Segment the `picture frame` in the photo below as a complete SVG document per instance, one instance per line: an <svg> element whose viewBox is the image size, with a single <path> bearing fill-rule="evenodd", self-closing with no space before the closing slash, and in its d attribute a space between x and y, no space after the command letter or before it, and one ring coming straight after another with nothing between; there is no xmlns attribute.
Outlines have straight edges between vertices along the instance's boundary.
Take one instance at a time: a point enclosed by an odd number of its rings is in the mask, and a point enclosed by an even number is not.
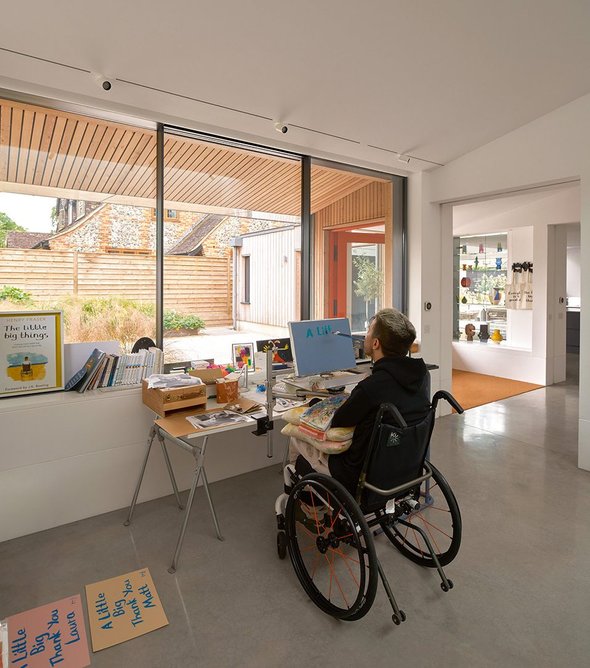
<svg viewBox="0 0 590 668"><path fill-rule="evenodd" d="M254 348L253 343L234 343L232 346L232 361L236 369L242 369L246 364L249 369L252 369L254 365Z"/></svg>
<svg viewBox="0 0 590 668"><path fill-rule="evenodd" d="M12 311L0 312L0 397L14 396L63 390L65 385L63 311Z"/></svg>

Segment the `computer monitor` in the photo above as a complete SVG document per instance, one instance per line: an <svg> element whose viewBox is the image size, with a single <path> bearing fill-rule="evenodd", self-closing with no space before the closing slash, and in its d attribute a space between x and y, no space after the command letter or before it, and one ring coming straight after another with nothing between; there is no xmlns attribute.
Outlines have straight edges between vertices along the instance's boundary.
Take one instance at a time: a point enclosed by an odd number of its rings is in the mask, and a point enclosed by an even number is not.
<svg viewBox="0 0 590 668"><path fill-rule="evenodd" d="M335 318L322 320L311 320L288 323L290 334L296 376L305 376L316 375L356 367L350 324L347 318Z"/></svg>

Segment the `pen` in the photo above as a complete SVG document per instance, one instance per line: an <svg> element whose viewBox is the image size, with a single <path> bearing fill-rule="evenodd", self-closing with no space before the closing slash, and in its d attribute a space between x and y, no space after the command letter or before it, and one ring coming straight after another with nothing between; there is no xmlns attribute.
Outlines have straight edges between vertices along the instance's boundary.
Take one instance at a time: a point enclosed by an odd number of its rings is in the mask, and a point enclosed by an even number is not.
<svg viewBox="0 0 590 668"><path fill-rule="evenodd" d="M337 330L331 333L334 335L342 336L348 338L352 338L352 335L341 332Z"/></svg>

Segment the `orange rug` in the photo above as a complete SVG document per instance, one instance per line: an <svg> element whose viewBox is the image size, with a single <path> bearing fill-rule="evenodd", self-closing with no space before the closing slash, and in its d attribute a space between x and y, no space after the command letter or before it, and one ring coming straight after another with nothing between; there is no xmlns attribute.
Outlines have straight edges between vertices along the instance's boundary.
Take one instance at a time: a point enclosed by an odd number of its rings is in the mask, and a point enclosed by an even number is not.
<svg viewBox="0 0 590 668"><path fill-rule="evenodd" d="M452 393L463 408L467 409L504 399L534 390L539 389L544 386L487 375L452 369Z"/></svg>

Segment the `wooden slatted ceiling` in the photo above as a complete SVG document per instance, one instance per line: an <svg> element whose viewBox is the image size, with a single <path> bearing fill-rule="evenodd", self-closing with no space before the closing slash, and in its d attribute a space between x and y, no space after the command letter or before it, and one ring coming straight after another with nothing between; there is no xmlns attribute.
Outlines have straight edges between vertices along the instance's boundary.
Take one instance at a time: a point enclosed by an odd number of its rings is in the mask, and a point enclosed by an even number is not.
<svg viewBox="0 0 590 668"><path fill-rule="evenodd" d="M156 136L153 131L0 99L0 182L29 185L33 190L35 185L52 191L67 190L88 193L88 200L97 195L124 198L130 205L135 200L145 206L145 200L155 200ZM169 134L165 139L165 195L167 202L259 211L296 216L300 215L300 163L296 161L202 142ZM369 177L312 165L312 213L320 210L375 180Z"/></svg>

